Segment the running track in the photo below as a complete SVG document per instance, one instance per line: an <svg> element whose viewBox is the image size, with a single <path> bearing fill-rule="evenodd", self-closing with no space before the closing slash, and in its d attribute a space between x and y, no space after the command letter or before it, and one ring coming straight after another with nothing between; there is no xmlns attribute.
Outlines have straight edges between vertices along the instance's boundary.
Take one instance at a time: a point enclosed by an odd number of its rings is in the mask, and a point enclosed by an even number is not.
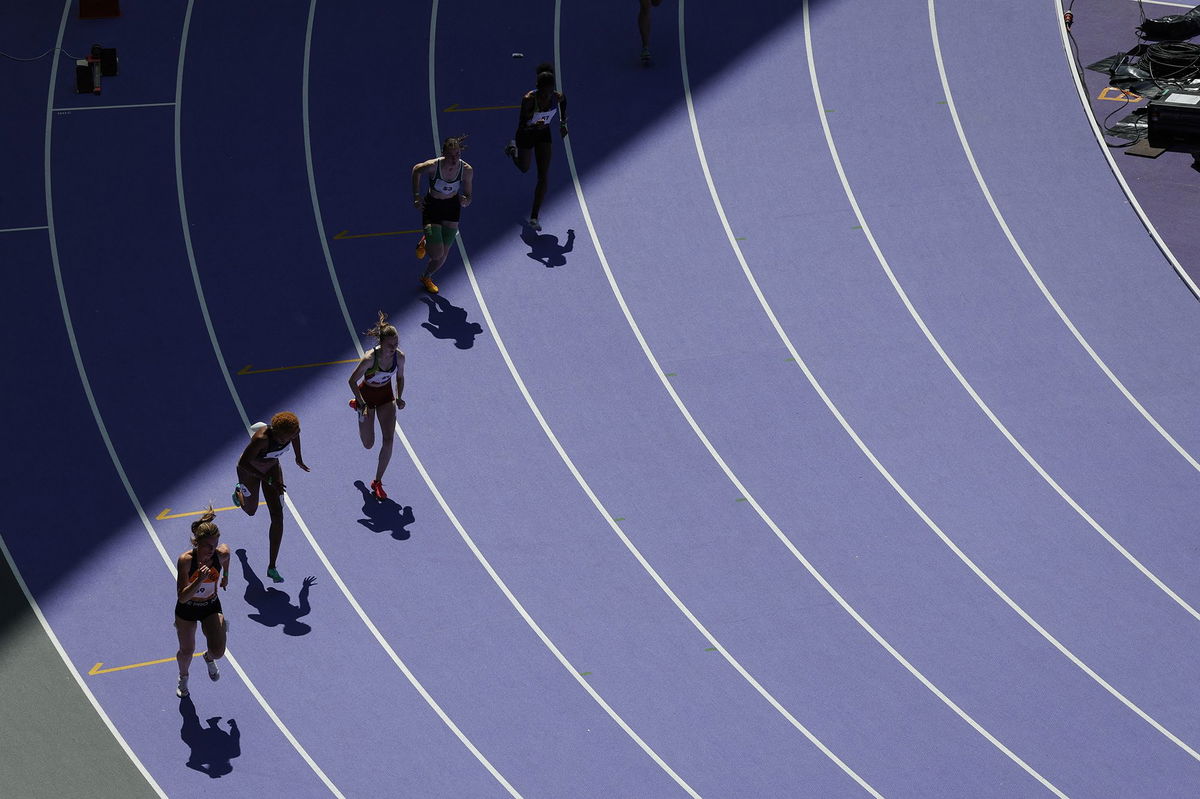
<svg viewBox="0 0 1200 799"><path fill-rule="evenodd" d="M734 16L723 3L669 0L654 12L654 69L637 67L633 10L568 0L477 6L452 0L426 5L175 1L127 5L123 19L93 23L31 1L5 12L4 25L29 52L117 44L123 69L98 98L73 94L69 58L9 64L0 242L11 367L9 483L23 492L2 533L7 553L77 676L129 751L131 793L201 796L213 784L198 762L226 763L219 787L235 796L1195 797L1200 780L1200 692L1192 673L1200 648L1199 554L1189 535L1200 492L1192 335L1197 302L1148 235L1112 235L1140 227L1084 115L1052 2L991 4L986 21L967 3L766 0ZM220 513L224 541L239 551L226 603L232 658L215 686L194 666L191 703L175 700L170 663L92 674L89 670L171 657L172 561L187 545L189 513L226 500L246 425L284 408L300 415L309 475L285 464L290 496L278 590L264 588L266 518ZM467 132L478 187L435 309L416 287L407 170L444 136ZM351 364L282 368L354 359L379 307L393 315L408 359L406 398L383 506L363 495L375 458L359 446L344 384ZM571 137L556 148L540 241L519 228L532 185L501 157L516 103L541 59L554 60L571 105ZM991 66L1008 58L1019 39L1025 67L1053 77L1034 91L1011 91Z"/></svg>

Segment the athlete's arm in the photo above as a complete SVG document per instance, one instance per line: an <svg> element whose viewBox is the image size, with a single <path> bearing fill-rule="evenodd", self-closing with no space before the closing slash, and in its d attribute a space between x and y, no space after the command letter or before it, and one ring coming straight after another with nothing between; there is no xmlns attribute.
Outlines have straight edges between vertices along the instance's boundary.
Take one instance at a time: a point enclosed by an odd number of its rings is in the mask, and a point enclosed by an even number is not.
<svg viewBox="0 0 1200 799"><path fill-rule="evenodd" d="M218 556L222 567L222 579L220 585L221 588L227 590L229 575L230 553L226 544L220 544L217 549Z"/></svg>
<svg viewBox="0 0 1200 799"><path fill-rule="evenodd" d="M396 382L396 403L397 409L404 409L406 404L402 397L404 389L404 373L405 357L403 353L397 350L395 354L396 364L397 370L395 378Z"/></svg>
<svg viewBox="0 0 1200 799"><path fill-rule="evenodd" d="M359 386L360 382L366 371L370 366L373 360L373 352L365 355L353 372L348 381L351 388L352 393L356 400L357 408L360 418L365 414L367 410L366 403L361 394Z"/></svg>
<svg viewBox="0 0 1200 799"><path fill-rule="evenodd" d="M182 554L177 561L177 593L179 602L186 602L193 596L210 569L207 565L200 566L189 580L188 574L193 554L189 551Z"/></svg>
<svg viewBox="0 0 1200 799"><path fill-rule="evenodd" d="M423 201L423 197L420 193L420 182L422 174L427 174L432 166L436 163L436 159L432 159L414 165L411 175L413 201L415 207L420 208Z"/></svg>
<svg viewBox="0 0 1200 799"><path fill-rule="evenodd" d="M292 440L295 456L295 462L301 469L307 472L312 471L308 466L304 464L301 449L301 441L300 434L297 434Z"/></svg>
<svg viewBox="0 0 1200 799"><path fill-rule="evenodd" d="M463 163L462 183L462 187L459 193L461 206L465 207L471 204L473 189L473 167L464 161Z"/></svg>

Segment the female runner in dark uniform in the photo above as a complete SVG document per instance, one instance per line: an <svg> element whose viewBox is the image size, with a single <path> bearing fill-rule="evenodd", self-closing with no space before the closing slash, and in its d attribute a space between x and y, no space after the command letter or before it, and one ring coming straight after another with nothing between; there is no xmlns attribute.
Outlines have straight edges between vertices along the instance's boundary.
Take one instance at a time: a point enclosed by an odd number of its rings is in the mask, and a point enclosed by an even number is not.
<svg viewBox="0 0 1200 799"><path fill-rule="evenodd" d="M438 294L438 286L432 282L432 276L444 263L458 231L461 208L470 205L473 188L473 168L460 158L465 136L445 138L442 147L442 156L413 165L411 176L414 206L422 211L422 223L425 233L417 249L419 258L422 248L428 254L429 262L419 280L429 293ZM421 176L428 177L428 191L424 196L420 192Z"/></svg>
<svg viewBox="0 0 1200 799"><path fill-rule="evenodd" d="M251 438L237 464L238 483L233 492L233 502L251 517L257 512L260 486L270 514L268 576L275 582L282 582L276 563L283 532L282 494L286 492L279 458L294 446L296 464L306 472L311 471L302 458L299 420L292 412L280 412L272 417L270 425L259 422L251 427Z"/></svg>
<svg viewBox="0 0 1200 799"><path fill-rule="evenodd" d="M552 143L551 130L553 118L557 113L561 115L558 125L561 137L568 136L566 97L555 89L555 77L552 64L544 63L538 66L536 89L525 94L522 99L517 130L514 138L505 149L505 153L523 174L529 170L532 156L536 156L537 178L530 215L526 223L535 231L542 230L538 218L547 189L549 168L552 155Z"/></svg>
<svg viewBox="0 0 1200 799"><path fill-rule="evenodd" d="M398 330L387 321L386 313L380 311L377 325L364 334L378 339L378 345L365 355L349 378L349 384L354 395L349 404L358 412L360 437L364 447L370 449L374 443L374 419L378 418L382 439L377 465L376 477L371 484L372 493L380 501L387 499L382 483L382 477L390 460L395 430L396 411L405 407L403 398L405 354L398 349ZM393 377L396 382L393 394Z"/></svg>
<svg viewBox="0 0 1200 799"><path fill-rule="evenodd" d="M228 547L220 542L220 531L214 522L215 514L211 507L191 526L192 548L179 556L177 563L177 603L175 607L175 624L179 645L176 658L179 666L179 678L176 694L181 698L188 696L188 678L191 661L194 655L197 622L201 625L207 645L204 657L210 679L216 681L220 675L216 661L224 655L226 646L226 629L217 587L227 590L230 555Z"/></svg>

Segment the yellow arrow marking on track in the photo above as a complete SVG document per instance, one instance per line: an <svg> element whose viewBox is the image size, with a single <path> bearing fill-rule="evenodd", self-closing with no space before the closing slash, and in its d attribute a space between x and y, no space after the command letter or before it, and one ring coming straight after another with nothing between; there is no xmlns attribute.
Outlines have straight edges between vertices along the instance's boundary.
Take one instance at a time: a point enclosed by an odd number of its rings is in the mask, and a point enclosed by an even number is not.
<svg viewBox="0 0 1200 799"><path fill-rule="evenodd" d="M520 108L520 105L511 105L480 107L474 107L464 108L455 103L443 109L445 113L456 112L481 111L515 109Z"/></svg>
<svg viewBox="0 0 1200 799"><path fill-rule="evenodd" d="M420 233L424 231L421 229L415 229L413 230L407 230L377 233L361 234L350 234L348 230L344 230L332 237L336 240L387 236Z"/></svg>
<svg viewBox="0 0 1200 799"><path fill-rule="evenodd" d="M1108 100L1122 102L1138 102L1145 98L1132 92L1114 87L1110 86L1104 88L1096 98L1100 100Z"/></svg>
<svg viewBox="0 0 1200 799"><path fill-rule="evenodd" d="M148 666L177 661L175 657L117 667L101 668L104 663L98 662L89 670L88 675L91 676ZM200 657L205 653L200 652L193 654L193 657Z"/></svg>
<svg viewBox="0 0 1200 799"><path fill-rule="evenodd" d="M253 369L252 364L248 364L238 371L237 375L241 376L254 374L308 368L319 367L357 362L361 358L350 359L290 366L277 367L261 369Z"/></svg>
<svg viewBox="0 0 1200 799"><path fill-rule="evenodd" d="M191 516L203 515L207 510L188 512L177 514L170 514L171 508L165 508L156 516L156 520L164 520L180 518ZM235 505L230 507L214 508L214 512L220 512L238 509ZM266 501L259 501L258 506L266 505Z"/></svg>

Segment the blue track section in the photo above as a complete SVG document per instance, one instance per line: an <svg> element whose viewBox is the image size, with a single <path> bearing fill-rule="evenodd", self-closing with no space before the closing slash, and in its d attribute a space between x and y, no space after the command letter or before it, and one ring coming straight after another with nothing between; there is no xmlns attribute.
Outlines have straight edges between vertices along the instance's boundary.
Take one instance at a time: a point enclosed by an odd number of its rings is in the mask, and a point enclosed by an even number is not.
<svg viewBox="0 0 1200 799"><path fill-rule="evenodd" d="M639 65L635 5L526 0L486 7L450 0L421 5L170 0L95 22L27 1L0 14L13 55L118 45L122 67L97 96L74 94L72 59L7 62L0 248L13 385L31 375L38 399L7 392L8 484L23 488L2 539L71 665L164 795L469 796L1194 797L1200 776L1200 696L1188 669L1200 650L1196 549L1187 535L1200 488L1191 344L1197 305L1148 234L1105 236L1139 223L1093 141L1051 3L1000 3L991 27L964 3L763 0L736 14L710 0L666 0L653 11L652 67ZM174 563L209 503L234 556L223 609L232 626L220 682L193 663L190 699L175 699ZM461 133L477 184L435 298L420 288L409 169ZM306 474L287 457L281 584L266 578L268 510L248 516L228 506L247 426L285 409L300 417ZM347 382L380 310L399 328L407 379L382 503L368 493L378 450L361 447ZM502 155L539 61L554 62L570 108L571 137L555 140L540 234L522 225L535 181ZM991 66L1010 56L1014 36L1044 82L1034 95L998 90Z"/></svg>

